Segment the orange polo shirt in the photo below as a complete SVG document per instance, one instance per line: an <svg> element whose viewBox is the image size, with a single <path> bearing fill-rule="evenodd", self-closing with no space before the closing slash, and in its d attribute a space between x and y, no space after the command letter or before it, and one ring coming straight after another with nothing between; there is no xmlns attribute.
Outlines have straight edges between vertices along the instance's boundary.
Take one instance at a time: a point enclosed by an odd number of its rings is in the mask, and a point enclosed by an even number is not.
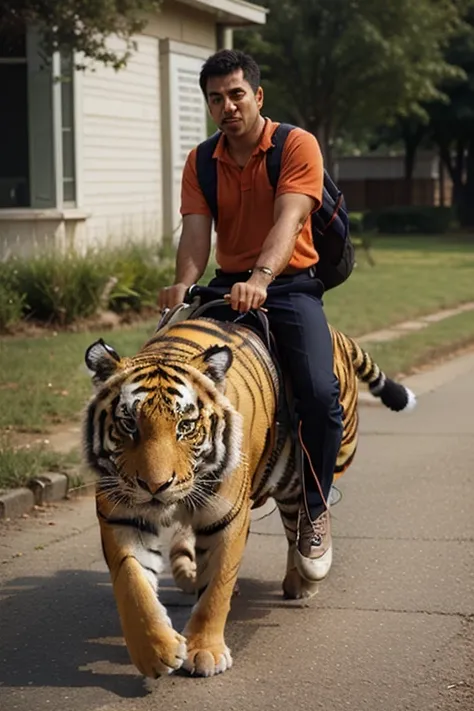
<svg viewBox="0 0 474 711"><path fill-rule="evenodd" d="M238 272L252 269L259 256L264 242L274 223L274 198L285 193L304 194L316 200L315 210L321 206L323 183L323 161L318 142L313 135L299 128L293 129L287 137L283 151L279 181L275 195L268 178L265 159L266 152L272 145L272 134L279 124L266 119L259 145L255 149L245 167L239 167L228 151L224 135L220 137L213 155L217 160L218 204L218 223L216 227L216 261L224 272ZM181 215L199 214L212 216L198 182L196 170L196 147L188 156L183 172L181 198ZM319 260L313 243L309 216L297 240L289 266L296 269L303 269L313 265Z"/></svg>

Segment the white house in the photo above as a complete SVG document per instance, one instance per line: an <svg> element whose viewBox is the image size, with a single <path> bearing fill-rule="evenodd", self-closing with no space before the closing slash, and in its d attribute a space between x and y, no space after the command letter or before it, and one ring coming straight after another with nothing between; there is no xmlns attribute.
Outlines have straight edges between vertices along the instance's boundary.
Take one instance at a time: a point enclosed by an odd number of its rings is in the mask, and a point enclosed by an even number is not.
<svg viewBox="0 0 474 711"><path fill-rule="evenodd" d="M82 248L87 245L116 244L128 239L161 239L179 231L179 198L181 174L187 152L207 135L205 107L197 79L203 61L219 47L228 46L232 28L264 24L267 10L244 0L164 0L160 12L149 18L146 28L136 38L137 48L126 68L117 72L97 64L93 71L74 72L65 60L55 56L51 67L45 69L38 53L38 38L33 30L27 31L24 41L12 46L0 37L0 94L3 98L0 113L0 257L13 253L27 254L46 246ZM55 81L54 76L69 74L71 81Z"/></svg>

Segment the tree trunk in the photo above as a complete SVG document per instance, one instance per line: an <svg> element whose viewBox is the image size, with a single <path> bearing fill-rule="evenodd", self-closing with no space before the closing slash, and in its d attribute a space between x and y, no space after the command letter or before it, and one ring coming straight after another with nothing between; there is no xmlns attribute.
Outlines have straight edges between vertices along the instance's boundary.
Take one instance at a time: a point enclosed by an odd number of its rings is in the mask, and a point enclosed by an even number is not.
<svg viewBox="0 0 474 711"><path fill-rule="evenodd" d="M457 196L456 204L460 221L461 227L474 227L474 134L470 139L468 147L467 158L465 163L466 171L466 179L464 183L461 182L461 188Z"/></svg>
<svg viewBox="0 0 474 711"><path fill-rule="evenodd" d="M334 158L332 148L332 133L330 125L327 123L322 123L313 131L317 138L323 155L324 162L324 166L330 175L333 175L334 171Z"/></svg>
<svg viewBox="0 0 474 711"><path fill-rule="evenodd" d="M423 125L416 123L409 119L406 120L400 119L405 152L404 159L404 201L405 205L412 205L413 201L413 175L416 161L416 157L419 146L426 130Z"/></svg>
<svg viewBox="0 0 474 711"><path fill-rule="evenodd" d="M418 145L418 141L415 142L411 140L405 140L404 172L404 177L403 200L405 205L411 206L413 201L413 176Z"/></svg>
<svg viewBox="0 0 474 711"><path fill-rule="evenodd" d="M435 135L434 138L439 148L439 154L440 158L446 167L452 181L452 203L459 212L461 206L465 201L462 169L463 163L459 144L458 142L456 159L453 166L453 162L449 142L441 139L440 137Z"/></svg>

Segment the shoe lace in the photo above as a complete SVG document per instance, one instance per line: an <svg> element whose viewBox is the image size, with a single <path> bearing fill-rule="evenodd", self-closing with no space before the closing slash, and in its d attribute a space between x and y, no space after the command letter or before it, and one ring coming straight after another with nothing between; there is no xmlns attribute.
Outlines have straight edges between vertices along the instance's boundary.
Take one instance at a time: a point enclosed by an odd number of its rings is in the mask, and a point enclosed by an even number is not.
<svg viewBox="0 0 474 711"><path fill-rule="evenodd" d="M305 531L306 535L309 539L310 545L318 547L322 544L324 536L326 535L327 529L327 513L323 513L314 521L312 521L306 516L308 524Z"/></svg>

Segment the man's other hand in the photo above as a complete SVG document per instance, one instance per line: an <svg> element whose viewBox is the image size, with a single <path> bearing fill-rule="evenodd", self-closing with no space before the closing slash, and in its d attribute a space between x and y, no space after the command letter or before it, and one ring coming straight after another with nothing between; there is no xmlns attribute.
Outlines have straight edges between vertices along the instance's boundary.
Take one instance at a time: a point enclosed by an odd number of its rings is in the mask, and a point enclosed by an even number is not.
<svg viewBox="0 0 474 711"><path fill-rule="evenodd" d="M161 310L168 308L172 308L179 304L183 303L187 291L189 287L185 284L179 283L164 288L159 292L158 299L158 305Z"/></svg>
<svg viewBox="0 0 474 711"><path fill-rule="evenodd" d="M261 283L254 283L250 281L246 282L238 282L233 285L230 293L224 297L230 304L233 309L241 313L245 313L252 309L259 309L263 304L267 297L267 286Z"/></svg>

